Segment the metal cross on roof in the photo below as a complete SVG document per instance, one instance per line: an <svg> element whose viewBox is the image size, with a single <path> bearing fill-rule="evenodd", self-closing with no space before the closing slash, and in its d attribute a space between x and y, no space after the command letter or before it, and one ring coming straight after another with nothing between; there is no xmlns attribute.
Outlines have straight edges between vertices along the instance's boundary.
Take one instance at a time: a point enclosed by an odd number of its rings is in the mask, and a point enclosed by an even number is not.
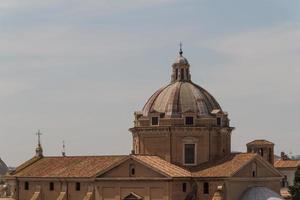
<svg viewBox="0 0 300 200"><path fill-rule="evenodd" d="M38 144L40 145L41 144L41 140L40 137L42 134L39 129L38 132L36 134L38 137Z"/></svg>
<svg viewBox="0 0 300 200"><path fill-rule="evenodd" d="M180 50L179 53L181 57L183 53L182 46L183 46L182 43L181 41L179 45L180 45Z"/></svg>
<svg viewBox="0 0 300 200"><path fill-rule="evenodd" d="M65 140L63 140L62 143L63 143L62 150L62 156L66 156L65 144Z"/></svg>

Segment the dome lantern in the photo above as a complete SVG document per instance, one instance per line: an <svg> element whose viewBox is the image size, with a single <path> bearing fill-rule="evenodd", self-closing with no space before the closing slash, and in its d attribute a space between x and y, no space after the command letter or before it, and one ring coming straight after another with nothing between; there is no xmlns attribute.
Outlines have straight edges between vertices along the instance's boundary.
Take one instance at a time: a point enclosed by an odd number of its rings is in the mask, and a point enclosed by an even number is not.
<svg viewBox="0 0 300 200"><path fill-rule="evenodd" d="M172 68L171 83L173 83L177 81L191 81L191 76L189 70L190 64L189 66L188 60L184 57L183 56L182 43L180 43L180 48L179 55L176 59L172 66Z"/></svg>

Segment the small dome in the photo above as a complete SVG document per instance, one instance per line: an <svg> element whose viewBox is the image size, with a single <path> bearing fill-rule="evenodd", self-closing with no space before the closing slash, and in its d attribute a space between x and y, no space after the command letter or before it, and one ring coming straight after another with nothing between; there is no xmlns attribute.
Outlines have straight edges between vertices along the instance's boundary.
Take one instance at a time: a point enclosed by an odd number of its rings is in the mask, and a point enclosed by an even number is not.
<svg viewBox="0 0 300 200"><path fill-rule="evenodd" d="M179 55L176 59L174 63L174 64L178 64L189 65L188 60L184 57L181 55Z"/></svg>
<svg viewBox="0 0 300 200"><path fill-rule="evenodd" d="M194 113L199 116L206 116L210 115L213 110L221 110L221 108L217 102L214 97L205 90L199 86L190 81L185 82L183 81L177 81L166 86L160 89L153 94L147 102L142 110L143 116L148 116L149 113L155 112L164 113L166 117L180 117L182 113Z"/></svg>
<svg viewBox="0 0 300 200"><path fill-rule="evenodd" d="M241 199L239 200L283 200L283 199L280 195L269 189L265 187L252 187L248 189L244 192L244 193Z"/></svg>

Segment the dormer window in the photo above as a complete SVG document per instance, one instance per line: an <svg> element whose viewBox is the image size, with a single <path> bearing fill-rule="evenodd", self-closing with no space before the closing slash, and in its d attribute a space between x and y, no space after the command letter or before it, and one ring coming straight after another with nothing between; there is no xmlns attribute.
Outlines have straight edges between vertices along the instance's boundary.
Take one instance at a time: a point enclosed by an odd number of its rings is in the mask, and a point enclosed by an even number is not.
<svg viewBox="0 0 300 200"><path fill-rule="evenodd" d="M194 123L194 117L188 116L186 117L185 118L185 125L193 125Z"/></svg>
<svg viewBox="0 0 300 200"><path fill-rule="evenodd" d="M152 117L151 120L151 124L152 126L156 126L159 125L159 117Z"/></svg>
<svg viewBox="0 0 300 200"><path fill-rule="evenodd" d="M195 165L196 163L196 144L184 144L184 164L187 165Z"/></svg>

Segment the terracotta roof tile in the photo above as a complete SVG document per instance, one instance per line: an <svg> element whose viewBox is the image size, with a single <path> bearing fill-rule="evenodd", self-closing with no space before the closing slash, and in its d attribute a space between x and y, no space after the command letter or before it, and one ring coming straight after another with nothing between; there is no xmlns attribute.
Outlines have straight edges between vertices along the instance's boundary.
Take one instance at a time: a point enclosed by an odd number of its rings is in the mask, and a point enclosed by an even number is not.
<svg viewBox="0 0 300 200"><path fill-rule="evenodd" d="M248 145L246 146L251 145L265 145L265 144L269 145L273 145L275 144L271 142L266 140L255 140L246 144Z"/></svg>
<svg viewBox="0 0 300 200"><path fill-rule="evenodd" d="M20 168L11 174L11 176L20 177L70 177L70 178L74 177L84 178L93 177L106 170L110 167L118 163L122 163L122 161L131 158L146 165L155 170L171 177L227 177L231 176L256 156L258 154L248 153L234 153L216 162L202 164L192 169L192 173L188 170L168 162L157 156L148 155L114 156L83 156L49 157L44 157L28 161Z"/></svg>
<svg viewBox="0 0 300 200"><path fill-rule="evenodd" d="M277 160L276 162L275 160L274 167L277 168L298 168L296 167L300 166L300 160Z"/></svg>
<svg viewBox="0 0 300 200"><path fill-rule="evenodd" d="M251 153L232 153L232 154L216 162L212 162L203 164L193 169L192 170L192 175L195 177L229 177L231 176L240 169L257 156L257 154Z"/></svg>
<svg viewBox="0 0 300 200"><path fill-rule="evenodd" d="M176 165L170 163L164 160L157 156L139 155L133 155L133 157L142 162L149 165L150 166L157 170L162 172L162 173L166 174L171 177L190 177L191 175L191 173L187 170Z"/></svg>
<svg viewBox="0 0 300 200"><path fill-rule="evenodd" d="M12 176L21 177L92 177L108 167L118 162L127 157L128 156L68 156L64 157L43 157L28 165L28 164L20 169L16 171L11 174Z"/></svg>

